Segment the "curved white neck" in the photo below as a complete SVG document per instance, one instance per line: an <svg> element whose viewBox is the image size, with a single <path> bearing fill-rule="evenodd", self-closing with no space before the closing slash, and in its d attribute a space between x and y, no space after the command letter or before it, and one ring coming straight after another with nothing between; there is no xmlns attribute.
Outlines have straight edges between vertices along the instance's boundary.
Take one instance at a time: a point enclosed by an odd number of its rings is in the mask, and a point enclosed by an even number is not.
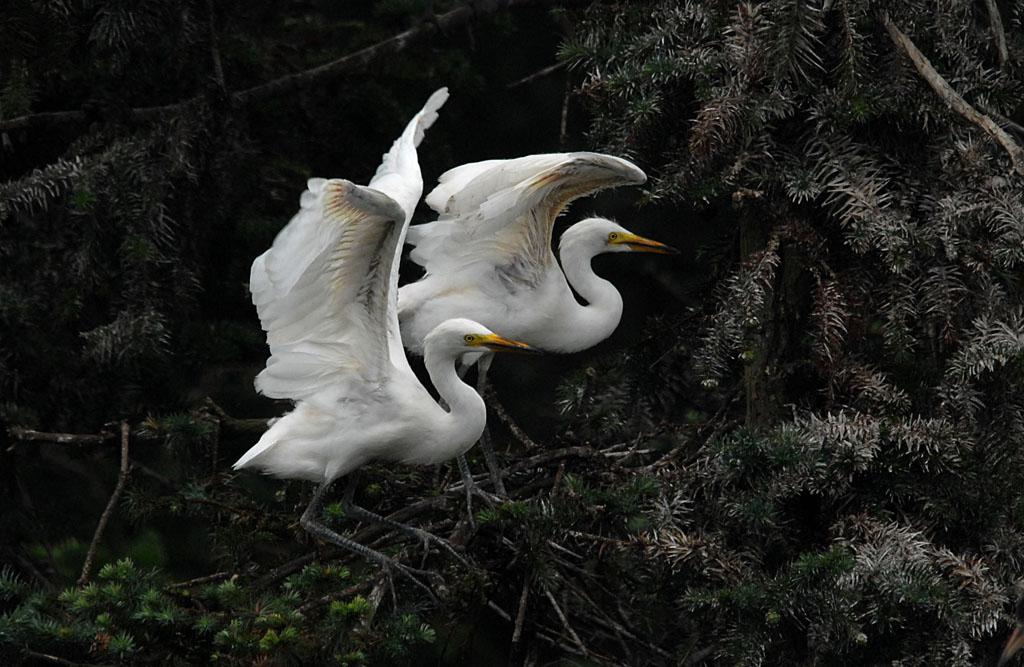
<svg viewBox="0 0 1024 667"><path fill-rule="evenodd" d="M438 354L428 346L424 351L424 364L430 378L440 397L450 409L438 419L434 431L435 445L438 449L439 460L447 460L468 450L480 437L486 422L486 408L483 400L477 392L459 378L455 368L455 360L448 355Z"/></svg>
<svg viewBox="0 0 1024 667"><path fill-rule="evenodd" d="M621 295L611 282L596 275L592 269L591 262L596 253L587 248L576 245L565 245L559 250L562 270L568 282L577 293L588 303L585 307L577 304L565 313L569 330L573 332L571 345L564 349L554 351L574 352L592 347L610 336L618 325L623 311L623 301Z"/></svg>

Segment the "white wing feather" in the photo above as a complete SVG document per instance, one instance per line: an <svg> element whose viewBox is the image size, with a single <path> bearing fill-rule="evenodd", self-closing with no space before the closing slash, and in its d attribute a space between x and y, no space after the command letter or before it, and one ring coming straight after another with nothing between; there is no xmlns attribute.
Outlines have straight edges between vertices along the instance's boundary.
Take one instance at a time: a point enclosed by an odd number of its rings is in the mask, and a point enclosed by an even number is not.
<svg viewBox="0 0 1024 667"><path fill-rule="evenodd" d="M281 418L233 465L237 469L255 464L278 476L328 481L383 453L353 444L354 450L341 455L334 441L339 407L343 404L371 403L410 385L427 394L412 373L402 348L397 325L397 271L405 233L423 186L416 148L449 95L444 87L432 95L387 152L369 186L359 186L343 180L311 179L300 200L300 210L279 234L271 248L252 263L250 286L272 354L256 381L257 389L268 396L298 400L297 409Z"/></svg>
<svg viewBox="0 0 1024 667"><path fill-rule="evenodd" d="M257 389L270 397L307 400L327 390L341 396L353 386L381 384L395 368L413 375L401 344L397 316L397 286L400 251L408 225L423 188L416 148L449 96L446 87L434 92L385 155L368 187L341 180L311 179L300 199L300 210L276 237L272 247L253 262L249 286L272 352L266 368L256 378Z"/></svg>
<svg viewBox="0 0 1024 667"><path fill-rule="evenodd" d="M385 335L388 310L390 269L398 249L399 231L406 214L387 194L343 180L312 179L301 198L301 209L278 236L271 248L254 261L249 284L272 353L265 370L257 376L256 387L264 394L275 398L308 399L323 392L343 390L353 382L370 383L382 382L388 370L389 351Z"/></svg>
<svg viewBox="0 0 1024 667"><path fill-rule="evenodd" d="M575 153L534 155L510 160L493 160L458 166L440 176L439 185L427 196L427 203L443 215L436 221L410 228L407 239L414 248L409 257L425 268L428 275L462 273L466 277L485 278L487 273L497 270L502 279L533 286L553 261L551 239L555 219L572 200L608 187L646 182L644 172L627 160L597 153L579 152Z"/></svg>
<svg viewBox="0 0 1024 667"><path fill-rule="evenodd" d="M422 108L409 122L401 135L383 157L381 163L368 185L391 196L406 213L398 234L398 249L403 246L410 221L422 194L423 182L416 149L424 137L425 130L430 128L439 116L438 111L449 98L448 88L443 87L433 93ZM397 311L398 275L400 260L400 252L395 256L390 268L386 322L386 337L392 364L396 369L410 377L415 376L410 366L401 341Z"/></svg>

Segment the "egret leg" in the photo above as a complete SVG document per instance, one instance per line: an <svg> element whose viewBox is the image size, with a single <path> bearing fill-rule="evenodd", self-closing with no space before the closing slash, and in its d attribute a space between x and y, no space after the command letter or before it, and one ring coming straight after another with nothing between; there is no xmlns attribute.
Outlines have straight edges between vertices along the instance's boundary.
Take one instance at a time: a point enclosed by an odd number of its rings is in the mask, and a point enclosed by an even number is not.
<svg viewBox="0 0 1024 667"><path fill-rule="evenodd" d="M326 481L317 488L309 505L300 518L300 523L306 531L325 541L349 550L377 563L389 575L396 571L406 577L429 594L432 599L436 599L431 589L416 577L420 576L429 579L440 579L439 575L435 573L408 567L377 551L341 535L325 526L318 520L323 499L331 483ZM354 479L350 481L349 486L353 486ZM346 495L350 495L347 488Z"/></svg>
<svg viewBox="0 0 1024 667"><path fill-rule="evenodd" d="M466 495L467 513L470 525L476 525L473 519L472 498L473 494L480 497L489 507L493 507L496 502L501 502L501 498L486 492L479 488L473 480L471 472L464 454L459 454L456 458ZM459 377L463 378L475 360L467 362L463 359L457 370ZM488 359L488 366L494 353L483 354L483 359ZM446 408L448 407L442 400L442 405ZM485 425L485 434L487 433Z"/></svg>
<svg viewBox="0 0 1024 667"><path fill-rule="evenodd" d="M457 455L457 462L462 479L466 496L467 516L470 526L475 528L475 521L473 517L473 507L472 498L474 495L482 499L487 506L493 508L496 502L500 502L501 499L479 488L474 481L467 461L464 454Z"/></svg>
<svg viewBox="0 0 1024 667"><path fill-rule="evenodd" d="M489 432L489 428L486 424L480 439L480 444L495 492L500 497L507 497L507 493L503 482L501 469L494 453ZM486 388L486 376L494 356L493 352L483 355L477 362L477 391L483 398Z"/></svg>

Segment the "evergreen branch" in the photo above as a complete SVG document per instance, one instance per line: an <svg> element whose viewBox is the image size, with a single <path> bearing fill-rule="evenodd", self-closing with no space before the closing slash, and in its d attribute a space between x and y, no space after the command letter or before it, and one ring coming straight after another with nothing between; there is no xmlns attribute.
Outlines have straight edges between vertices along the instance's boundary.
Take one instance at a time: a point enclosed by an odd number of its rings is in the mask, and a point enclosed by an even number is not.
<svg viewBox="0 0 1024 667"><path fill-rule="evenodd" d="M952 88L950 84L943 78L910 38L891 21L887 14L883 14L882 20L887 29L892 40L911 60L919 73L933 89L952 109L990 135L998 141L1010 156L1016 172L1024 175L1024 150L1014 141L1012 137L990 118L979 112Z"/></svg>
<svg viewBox="0 0 1024 667"><path fill-rule="evenodd" d="M121 463L117 481L115 488L101 517L86 555L78 585L83 586L87 584L93 561L100 540L126 483L130 468L128 453L130 428L127 422L121 422Z"/></svg>
<svg viewBox="0 0 1024 667"><path fill-rule="evenodd" d="M567 4L567 0L474 0L382 41L322 65L284 76L244 90L232 93L229 98L234 105L245 105L293 92L300 89L320 84L347 73L358 70L383 57L400 52L417 42L438 33L446 34L453 30L501 10L522 6L554 6ZM35 113L0 122L0 132L38 127L51 127L84 122L89 118L89 111L80 110ZM187 100L164 105L129 109L126 114L130 120L149 122L164 118L178 109L199 102L203 96L199 95Z"/></svg>

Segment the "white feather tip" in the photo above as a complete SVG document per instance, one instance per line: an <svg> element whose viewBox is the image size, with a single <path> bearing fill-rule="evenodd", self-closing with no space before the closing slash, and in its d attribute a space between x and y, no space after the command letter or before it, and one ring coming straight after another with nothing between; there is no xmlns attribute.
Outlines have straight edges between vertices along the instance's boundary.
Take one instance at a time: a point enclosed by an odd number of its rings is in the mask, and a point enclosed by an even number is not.
<svg viewBox="0 0 1024 667"><path fill-rule="evenodd" d="M424 136L425 130L431 127L438 117L438 110L442 107L449 97L449 93L447 87L442 87L434 92L428 99L421 111L420 111L415 133L414 140L415 145L419 146Z"/></svg>

